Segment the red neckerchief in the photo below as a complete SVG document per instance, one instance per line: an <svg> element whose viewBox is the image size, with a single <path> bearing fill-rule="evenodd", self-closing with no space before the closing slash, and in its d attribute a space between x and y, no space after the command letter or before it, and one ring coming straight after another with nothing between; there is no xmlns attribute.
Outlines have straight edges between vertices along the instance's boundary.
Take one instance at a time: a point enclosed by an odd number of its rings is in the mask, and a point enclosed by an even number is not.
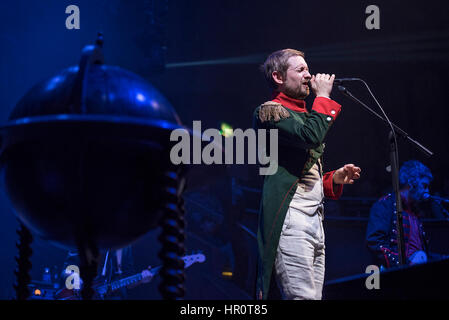
<svg viewBox="0 0 449 320"><path fill-rule="evenodd" d="M276 92L276 90L273 94L272 101L279 103L293 111L301 113L307 113L306 104L304 100L300 100L289 97L282 92Z"/></svg>

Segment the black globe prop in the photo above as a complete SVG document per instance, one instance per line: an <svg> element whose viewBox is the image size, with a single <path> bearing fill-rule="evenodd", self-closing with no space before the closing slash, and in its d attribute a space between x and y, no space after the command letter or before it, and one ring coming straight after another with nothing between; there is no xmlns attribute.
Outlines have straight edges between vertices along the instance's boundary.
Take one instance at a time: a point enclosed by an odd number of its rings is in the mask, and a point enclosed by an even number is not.
<svg viewBox="0 0 449 320"><path fill-rule="evenodd" d="M156 89L136 74L121 68L103 64L101 36L95 45L83 49L80 65L65 69L51 78L39 83L26 93L13 110L7 123L0 130L1 139L0 160L3 187L21 223L35 234L65 248L76 248L81 251L85 266L92 266L88 259L100 249L114 249L128 245L150 230L158 226L171 203L174 214L166 224L182 229L182 221L176 221L176 207L179 203L179 169L172 165L169 158L170 134L173 129L181 128L181 123L173 107ZM178 230L173 230L175 237L174 244L179 255L183 250L183 233ZM172 256L171 260L179 263L178 256ZM164 238L170 238L170 231ZM162 256L171 255L165 251Z"/></svg>

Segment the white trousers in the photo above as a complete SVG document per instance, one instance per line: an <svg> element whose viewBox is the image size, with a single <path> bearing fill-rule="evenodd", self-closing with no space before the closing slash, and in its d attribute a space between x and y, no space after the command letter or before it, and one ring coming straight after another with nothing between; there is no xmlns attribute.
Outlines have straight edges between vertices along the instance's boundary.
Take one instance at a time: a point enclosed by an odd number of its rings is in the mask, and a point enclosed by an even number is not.
<svg viewBox="0 0 449 320"><path fill-rule="evenodd" d="M324 279L325 263L325 242L321 211L317 210L314 215L309 215L293 207L289 207L284 222L280 238L275 261L275 275L277 284L281 291L283 299L292 300L320 300L322 296L322 291Z"/></svg>

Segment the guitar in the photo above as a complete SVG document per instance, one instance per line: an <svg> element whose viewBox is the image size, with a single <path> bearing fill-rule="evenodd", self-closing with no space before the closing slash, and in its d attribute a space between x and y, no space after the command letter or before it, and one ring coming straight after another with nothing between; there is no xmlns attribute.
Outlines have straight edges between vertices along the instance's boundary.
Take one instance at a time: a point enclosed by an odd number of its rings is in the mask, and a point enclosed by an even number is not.
<svg viewBox="0 0 449 320"><path fill-rule="evenodd" d="M143 278L141 273L137 273L137 274L107 283L101 284L93 285L92 289L93 288L96 294L96 298L103 300L105 296L124 287L126 287L130 285L139 283ZM70 289L64 288L59 291L56 295L56 300L80 300L81 298L80 289ZM206 259L204 254L199 253L185 256L181 258L184 262L184 269L188 268L195 263L203 263ZM159 266L149 270L149 271L153 277L157 275L162 267L163 266Z"/></svg>

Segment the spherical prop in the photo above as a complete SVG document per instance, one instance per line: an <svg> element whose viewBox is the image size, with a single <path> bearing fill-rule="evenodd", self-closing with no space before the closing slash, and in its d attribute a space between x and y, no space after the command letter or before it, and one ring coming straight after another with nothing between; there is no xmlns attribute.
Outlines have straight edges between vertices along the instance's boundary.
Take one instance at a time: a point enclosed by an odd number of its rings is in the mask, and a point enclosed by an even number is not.
<svg viewBox="0 0 449 320"><path fill-rule="evenodd" d="M118 67L92 63L86 65L78 67L70 67L33 87L18 103L10 115L9 122L0 129L2 182L5 191L21 221L34 232L60 246L74 248L84 237L96 242L99 248L115 248L125 246L157 226L164 199L164 188L165 174L170 167L169 155L170 131L181 126L180 120L170 103L152 86L136 74Z"/></svg>

